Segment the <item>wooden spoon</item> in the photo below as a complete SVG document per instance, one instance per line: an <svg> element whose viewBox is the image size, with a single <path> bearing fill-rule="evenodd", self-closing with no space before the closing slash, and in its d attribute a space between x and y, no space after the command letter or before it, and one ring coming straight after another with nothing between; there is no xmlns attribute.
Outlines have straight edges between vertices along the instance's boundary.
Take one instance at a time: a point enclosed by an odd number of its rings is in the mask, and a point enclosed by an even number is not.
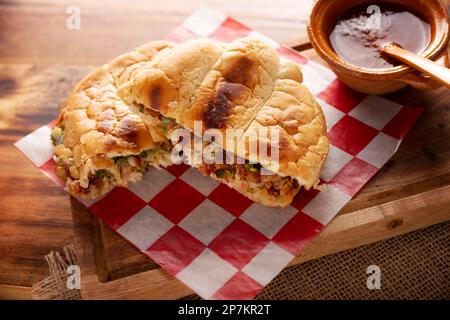
<svg viewBox="0 0 450 320"><path fill-rule="evenodd" d="M383 52L399 60L428 75L435 80L441 83L448 88L450 88L450 69L443 67L432 61L419 56L413 53L402 48L396 43L389 43L382 48Z"/></svg>

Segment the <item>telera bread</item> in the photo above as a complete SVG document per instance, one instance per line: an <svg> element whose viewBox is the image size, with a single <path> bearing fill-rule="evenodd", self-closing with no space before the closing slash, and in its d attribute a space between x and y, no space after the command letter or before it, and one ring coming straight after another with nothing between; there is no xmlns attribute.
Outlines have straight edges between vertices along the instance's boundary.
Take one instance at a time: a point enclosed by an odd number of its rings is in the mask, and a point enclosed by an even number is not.
<svg viewBox="0 0 450 320"><path fill-rule="evenodd" d="M55 145L54 152L57 176L66 181L69 193L86 198L94 198L106 193L116 185L125 186L130 182L141 179L148 166L164 166L170 164L170 146L165 141L152 136L141 117L130 109L117 94L117 87L131 78L135 73L143 68L150 68L149 64L156 55L171 48L174 44L156 40L131 52L118 57L111 62L94 70L84 78L80 82L69 95L66 105L61 111L56 124L52 131L52 140Z"/></svg>
<svg viewBox="0 0 450 320"><path fill-rule="evenodd" d="M250 131L260 132L264 129L277 129L279 133L279 159L275 170L272 162L247 149L239 151L234 144L223 144L224 151L245 159L245 164L206 163L194 164L202 173L223 182L256 202L269 206L288 206L301 187L308 189L317 185L321 169L328 152L328 140L326 136L326 125L322 110L308 90L302 84L302 74L299 66L292 62L280 59L278 52L258 39L242 38L227 44L221 44L205 39L188 41L158 55L151 69L144 69L119 87L119 94L127 104L141 110L148 127L162 128L162 133L170 142L173 130L182 127L194 132L194 123L201 123L202 128L220 130L226 136L229 129L240 129L243 134L235 139L256 139L257 144L264 143L262 135L251 135ZM261 169L266 169L273 174L261 174ZM182 88L188 86L188 90Z"/></svg>

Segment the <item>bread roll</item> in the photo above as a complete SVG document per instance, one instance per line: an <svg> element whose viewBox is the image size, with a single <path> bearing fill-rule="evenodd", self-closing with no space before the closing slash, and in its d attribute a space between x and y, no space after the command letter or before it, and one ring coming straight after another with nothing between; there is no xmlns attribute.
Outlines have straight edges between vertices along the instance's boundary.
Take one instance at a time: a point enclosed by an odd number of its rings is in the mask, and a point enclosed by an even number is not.
<svg viewBox="0 0 450 320"><path fill-rule="evenodd" d="M190 164L198 167L201 172L225 183L253 200L268 206L287 206L301 187L308 189L317 185L321 169L328 152L328 140L326 136L326 125L322 110L308 90L302 84L302 74L299 66L292 62L281 59L275 50L259 40L248 38L243 38L224 45L218 44L206 39L199 39L186 42L174 49L151 68L140 73L121 86L119 94L127 104L143 106L145 113L154 115L148 126L163 127L161 120L170 123L171 130L183 127L195 133L194 122L200 123L203 129L215 129L221 131L226 139L227 129L240 129L241 133L229 144L223 145L224 151L252 163L240 164ZM265 137L260 134L265 128L269 133L277 131L279 135L279 158L276 162L248 149L242 150L236 147L238 141L244 140L248 144L254 142L271 150L269 137ZM166 61L189 61L191 56L191 63L180 63L180 68L170 68ZM189 91L181 90L180 79L189 79ZM198 57L192 48L207 48L208 54L203 53ZM266 176L261 174L261 168L267 169L274 174ZM166 130L162 133L169 141L171 132Z"/></svg>

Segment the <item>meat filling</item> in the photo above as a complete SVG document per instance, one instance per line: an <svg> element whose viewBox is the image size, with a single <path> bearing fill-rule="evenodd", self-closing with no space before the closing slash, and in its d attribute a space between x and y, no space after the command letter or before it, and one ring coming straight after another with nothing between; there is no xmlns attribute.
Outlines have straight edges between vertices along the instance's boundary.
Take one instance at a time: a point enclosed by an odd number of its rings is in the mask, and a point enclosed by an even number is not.
<svg viewBox="0 0 450 320"><path fill-rule="evenodd" d="M259 189L264 190L273 197L279 197L281 193L297 192L300 187L299 186L298 181L290 177L283 177L275 174L271 175L261 175L261 164L254 164L247 163L243 164L203 164L198 167L198 170L203 174L208 176L213 175L228 182L239 180L241 184L241 189L246 191L248 193L252 193ZM166 138L170 140L170 136L173 131L182 127L171 118L165 117L157 112L152 110L151 115L157 119L157 125L160 129Z"/></svg>
<svg viewBox="0 0 450 320"><path fill-rule="evenodd" d="M64 130L60 127L56 127L52 130L51 139L55 147L56 175L67 182L69 189L72 193L91 197L103 194L114 187L115 185L126 186L128 183L140 180L151 165L166 165L170 163L170 151L172 146L170 144L162 143L152 149L146 150L137 155L129 155L114 157L108 160L111 164L104 168L100 168L95 165L87 163L82 169L75 166L72 151L63 145Z"/></svg>
<svg viewBox="0 0 450 320"><path fill-rule="evenodd" d="M244 164L204 164L199 167L200 172L205 175L212 175L229 182L238 180L241 184L241 189L246 191L248 193L252 193L258 190L263 190L273 197L279 197L281 193L288 193L292 191L298 192L299 186L298 181L290 177L283 177L275 174L271 175L261 175L261 164L254 164L246 163Z"/></svg>
<svg viewBox="0 0 450 320"><path fill-rule="evenodd" d="M168 163L171 150L173 146L170 139L173 131L182 127L171 118L166 117L155 111L146 108L145 113L150 116L155 127L164 138L159 143L158 147L144 151L137 155L120 156L112 158L115 164L112 168L104 169L99 169L88 174L89 186L84 186L78 181L79 175L73 165L73 158L57 159L57 176L68 181L69 188L77 194L88 195L102 194L107 190L112 189L114 185L121 185L140 180L151 164ZM283 193L297 192L300 187L297 181L290 177L283 177L275 174L271 175L261 175L261 164L202 164L197 168L201 173L208 176L212 175L227 182L240 183L240 189L248 193L253 193L258 190L262 190L271 196L278 197ZM63 129L55 127L51 137L57 149L63 141ZM140 112L145 112L141 107Z"/></svg>

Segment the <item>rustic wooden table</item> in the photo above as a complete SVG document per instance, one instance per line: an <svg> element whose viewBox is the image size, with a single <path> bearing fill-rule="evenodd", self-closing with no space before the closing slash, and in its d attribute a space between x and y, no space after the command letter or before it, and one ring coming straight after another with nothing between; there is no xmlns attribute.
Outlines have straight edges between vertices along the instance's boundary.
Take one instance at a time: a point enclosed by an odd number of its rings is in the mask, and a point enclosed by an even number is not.
<svg viewBox="0 0 450 320"><path fill-rule="evenodd" d="M117 1L96 1L80 0L76 3L81 9L81 30L70 30L66 28L67 8L71 1L32 0L0 1L0 232L0 298L30 298L30 286L44 278L48 273L44 255L74 241L73 226L69 197L34 168L12 145L19 138L54 118L58 108L73 85L95 65L103 63L115 56L149 40L160 38L180 23L197 7L205 1L188 0L142 1L137 0ZM395 200L400 194L405 197L439 189L439 195L414 200L428 204L449 195L450 173L448 169L450 154L448 144L450 140L449 115L450 93L444 89L431 92L419 92L407 89L391 97L406 103L426 106L428 113L421 128L405 142L397 161L411 161L411 171L416 172L409 179L405 178L397 185L384 176L405 177L409 171L392 163L380 173L381 178L366 187L366 192L347 207L347 212L362 209L369 203L373 205ZM215 8L222 10L255 29L277 40L288 44L299 43L303 49L308 48L305 27L306 19L312 0L243 1L235 0L206 1ZM440 212L419 226L424 226L445 220L449 212ZM399 233L417 228L417 219L410 220ZM316 59L313 50L307 50L303 53ZM368 214L366 225L376 216ZM430 129L434 137L426 136ZM352 215L346 215L347 220L353 220ZM339 225L333 230L339 234ZM422 173L426 167L426 178ZM337 251L331 248L329 252Z"/></svg>

